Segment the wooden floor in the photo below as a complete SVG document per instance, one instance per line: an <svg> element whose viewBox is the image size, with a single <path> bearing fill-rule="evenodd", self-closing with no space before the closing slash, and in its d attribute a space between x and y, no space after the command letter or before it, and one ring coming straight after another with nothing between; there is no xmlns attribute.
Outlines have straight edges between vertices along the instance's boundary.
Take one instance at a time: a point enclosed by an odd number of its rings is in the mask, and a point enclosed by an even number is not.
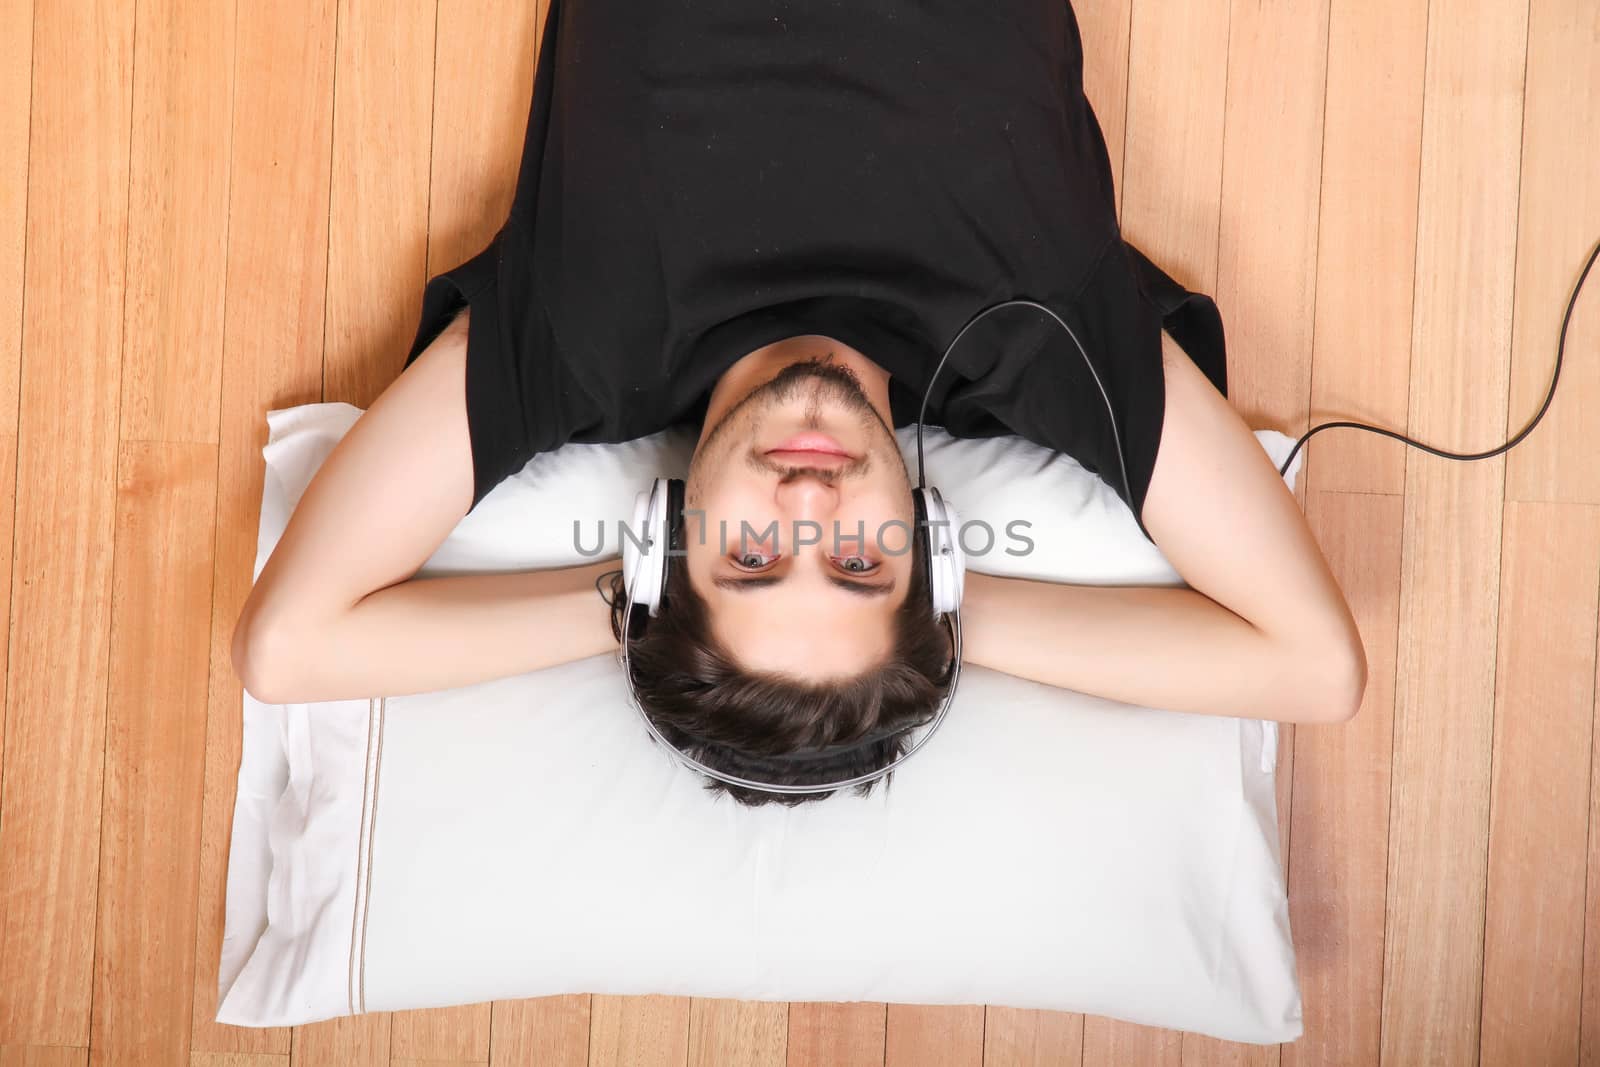
<svg viewBox="0 0 1600 1067"><path fill-rule="evenodd" d="M1364 709L1351 725L1286 732L1279 773L1291 910L1305 1000L1305 1037L1283 1048L1238 1046L1088 1017L1003 1009L791 1004L584 996L364 1017L288 1030L243 1030L212 1023L241 706L228 643L252 574L267 410L327 399L367 406L398 373L415 327L424 280L482 248L509 210L543 12L527 0L305 0L292 4L172 0L0 0L0 559L5 686L0 754L0 1067L94 1063L257 1067L390 1064L1222 1065L1600 1064L1600 781L1594 772L1600 519L1600 282L1579 307L1554 405L1525 445L1484 463L1452 463L1371 434L1328 430L1309 443L1301 493L1311 523L1360 620L1371 666ZM1252 425L1300 435L1311 421L1350 418L1404 430L1448 451L1487 451L1523 427L1544 401L1566 296L1600 224L1600 3L1574 0L1079 0L1090 89L1113 156L1125 233L1188 286L1215 293L1228 327L1232 400Z"/></svg>

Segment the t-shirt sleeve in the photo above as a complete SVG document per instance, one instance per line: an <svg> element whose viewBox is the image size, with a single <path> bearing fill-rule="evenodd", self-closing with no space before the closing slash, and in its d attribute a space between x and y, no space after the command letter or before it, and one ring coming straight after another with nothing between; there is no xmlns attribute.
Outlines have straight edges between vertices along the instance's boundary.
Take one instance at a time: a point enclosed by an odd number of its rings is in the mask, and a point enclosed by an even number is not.
<svg viewBox="0 0 1600 1067"><path fill-rule="evenodd" d="M1161 333L1164 328L1225 396L1227 387L1225 343L1221 315L1210 297L1184 288L1131 243L1119 238L1113 241L1074 302L1074 310L1088 334L1083 338L1110 395L1117 422L1090 438L1090 455L1107 481L1128 504L1147 540L1155 541L1144 524L1143 511L1164 428L1166 392ZM1126 485L1122 484L1116 453L1119 443L1126 466Z"/></svg>
<svg viewBox="0 0 1600 1067"><path fill-rule="evenodd" d="M462 264L430 279L425 288L419 327L404 366L409 366L454 318L461 308L470 306L465 373L465 401L475 483L469 513L499 483L521 470L535 454L561 446L568 430L558 408L551 402L563 395L558 354L543 304L537 299L506 300L507 292L532 293L525 245L511 234L512 221L482 250Z"/></svg>

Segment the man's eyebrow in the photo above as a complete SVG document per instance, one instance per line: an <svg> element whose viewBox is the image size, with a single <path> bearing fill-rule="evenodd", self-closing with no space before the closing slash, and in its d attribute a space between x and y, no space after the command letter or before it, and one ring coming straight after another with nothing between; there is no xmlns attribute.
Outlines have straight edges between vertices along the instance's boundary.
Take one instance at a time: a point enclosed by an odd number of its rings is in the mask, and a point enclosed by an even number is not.
<svg viewBox="0 0 1600 1067"><path fill-rule="evenodd" d="M862 582L831 574L826 577L830 583L855 595L876 598L888 596L894 591L896 584L894 579L881 583ZM761 576L742 578L724 575L713 576L713 586L735 592L746 592L779 584L784 579L776 576Z"/></svg>

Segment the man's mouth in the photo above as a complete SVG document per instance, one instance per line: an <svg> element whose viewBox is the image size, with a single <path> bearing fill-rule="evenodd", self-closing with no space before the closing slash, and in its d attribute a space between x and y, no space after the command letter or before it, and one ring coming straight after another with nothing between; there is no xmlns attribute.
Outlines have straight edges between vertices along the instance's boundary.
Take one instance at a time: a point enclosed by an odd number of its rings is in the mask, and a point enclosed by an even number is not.
<svg viewBox="0 0 1600 1067"><path fill-rule="evenodd" d="M764 453L768 460L783 465L823 470L835 470L849 466L856 462L854 458L846 454L807 450L783 449L773 449Z"/></svg>
<svg viewBox="0 0 1600 1067"><path fill-rule="evenodd" d="M829 435L813 431L809 431L794 435L767 451L767 455L807 453L817 457L826 456L835 456L850 460L856 458L836 440Z"/></svg>

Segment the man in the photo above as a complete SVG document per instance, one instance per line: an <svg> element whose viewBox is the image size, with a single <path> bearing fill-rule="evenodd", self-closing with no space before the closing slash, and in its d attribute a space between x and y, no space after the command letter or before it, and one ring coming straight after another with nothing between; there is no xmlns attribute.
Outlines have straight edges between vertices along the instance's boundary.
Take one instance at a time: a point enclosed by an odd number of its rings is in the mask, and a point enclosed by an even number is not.
<svg viewBox="0 0 1600 1067"><path fill-rule="evenodd" d="M651 719L685 750L738 774L801 751L888 730L892 736L790 780L834 780L890 760L943 693L951 652L932 615L918 556L874 535L911 519L910 483L890 429L913 421L942 349L976 310L1012 296L1040 301L1072 323L1095 371L1043 313L1006 308L964 340L928 394L928 420L961 437L1014 433L1071 455L1109 482L1191 589L1086 588L969 576L963 610L967 661L1040 681L1171 709L1327 722L1353 714L1366 681L1362 644L1347 605L1277 471L1227 402L1222 323L1211 300L1185 290L1120 237L1105 142L1082 88L1081 38L1065 0L929 1L710 0L624 5L606 0L551 2L512 211L489 248L428 282L417 338L401 375L349 431L308 488L240 616L233 655L244 684L263 699L323 700L445 688L606 652L623 632L618 581L608 628L590 588L611 564L529 574L406 581L468 510L536 455L570 442L623 442L684 422L700 425L679 540L688 555L669 564L666 605L631 645L636 686ZM813 544L795 534L814 522L825 534ZM746 803L781 798L735 790Z"/></svg>

